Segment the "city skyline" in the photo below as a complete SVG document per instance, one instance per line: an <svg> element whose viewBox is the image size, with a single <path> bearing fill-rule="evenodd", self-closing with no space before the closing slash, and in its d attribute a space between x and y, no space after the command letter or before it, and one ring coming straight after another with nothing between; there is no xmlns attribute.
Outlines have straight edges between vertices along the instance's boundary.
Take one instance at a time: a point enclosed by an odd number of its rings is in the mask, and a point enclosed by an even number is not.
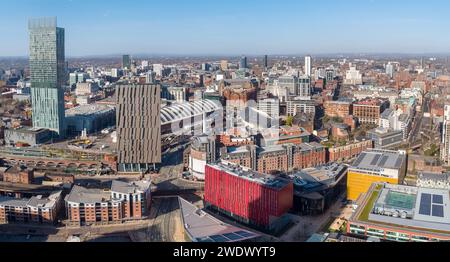
<svg viewBox="0 0 450 262"><path fill-rule="evenodd" d="M145 54L160 55L250 55L277 54L382 53L450 53L450 36L443 33L450 24L450 20L446 15L445 9L450 3L438 0L425 3L418 1L409 2L407 6L401 2L391 2L383 0L354 1L350 0L344 2L328 1L285 1L281 4L268 1L228 1L226 5L200 0L190 4L183 1L173 1L173 5L167 6L161 1L142 2L128 6L120 5L115 1L94 1L76 0L61 1L47 0L39 1L39 5L29 0L20 0L10 4L11 9L20 9L21 13L13 12L7 13L0 18L0 22L10 25L4 29L9 40L0 44L0 57L27 56L27 37L26 24L29 18L38 17L58 16L59 24L67 29L67 57L129 53L133 55ZM89 8L92 12L70 12L81 7Z"/></svg>

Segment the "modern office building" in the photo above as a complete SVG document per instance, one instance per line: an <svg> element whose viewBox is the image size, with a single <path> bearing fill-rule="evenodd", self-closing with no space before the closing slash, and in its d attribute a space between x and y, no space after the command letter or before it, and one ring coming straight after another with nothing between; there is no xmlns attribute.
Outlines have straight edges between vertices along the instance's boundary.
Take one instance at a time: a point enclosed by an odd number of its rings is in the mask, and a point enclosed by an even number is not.
<svg viewBox="0 0 450 262"><path fill-rule="evenodd" d="M265 98L267 99L262 99L257 102L257 107L259 111L263 112L272 118L278 120L280 115L279 110L279 106L280 102L278 98Z"/></svg>
<svg viewBox="0 0 450 262"><path fill-rule="evenodd" d="M302 215L316 215L323 214L346 190L346 184L347 166L334 163L330 165L326 165L314 168L307 168L290 175L294 184L294 212L299 213Z"/></svg>
<svg viewBox="0 0 450 262"><path fill-rule="evenodd" d="M218 211L243 223L257 227L270 230L276 228L281 222L280 218L288 212L293 205L293 183L288 180L284 180L273 176L264 175L233 164L224 162L216 164L207 165L205 173L205 207Z"/></svg>
<svg viewBox="0 0 450 262"><path fill-rule="evenodd" d="M347 199L350 200L355 201L363 194L367 192L373 183L382 183L401 184L406 174L407 157L405 151L393 151L372 149L364 152L354 161L353 165L349 168L347 178Z"/></svg>
<svg viewBox="0 0 450 262"><path fill-rule="evenodd" d="M311 78L308 76L302 76L304 77L299 77L299 81L298 85L297 96L302 98L305 99L309 99L311 96Z"/></svg>
<svg viewBox="0 0 450 262"><path fill-rule="evenodd" d="M248 69L247 57L246 56L242 56L240 59L239 65L239 69L243 70L244 69Z"/></svg>
<svg viewBox="0 0 450 262"><path fill-rule="evenodd" d="M374 148L381 149L389 149L397 147L401 144L403 143L403 138L404 136L402 131L400 130L398 131L385 129L383 128L377 128L367 132L367 138L373 141L374 145Z"/></svg>
<svg viewBox="0 0 450 262"><path fill-rule="evenodd" d="M58 136L64 136L65 131L64 114L64 93L63 86L65 82L65 32L63 28L57 27L57 20L54 16L53 18L44 18L30 19L29 24L29 30L30 44L29 48L30 54L29 61L30 67L32 108L33 114L33 128L45 128L54 132Z"/></svg>
<svg viewBox="0 0 450 262"><path fill-rule="evenodd" d="M347 228L347 233L361 237L375 237L386 241L403 242L433 242L450 241L450 208L449 189L443 189L421 188L416 187L378 183L374 183L367 192L363 196L356 210L348 221Z"/></svg>
<svg viewBox="0 0 450 262"><path fill-rule="evenodd" d="M116 119L118 146L118 170L121 172L146 172L150 169L155 168L157 164L161 163L161 127L160 102L161 87L157 85L125 83L117 85L116 89L117 103L117 114Z"/></svg>
<svg viewBox="0 0 450 262"><path fill-rule="evenodd" d="M264 69L266 69L267 70L269 66L268 59L268 55L265 55L264 58Z"/></svg>
<svg viewBox="0 0 450 262"><path fill-rule="evenodd" d="M295 100L289 100L286 105L287 111L287 115L292 116L302 113L315 115L316 111L316 104L315 100L293 99Z"/></svg>

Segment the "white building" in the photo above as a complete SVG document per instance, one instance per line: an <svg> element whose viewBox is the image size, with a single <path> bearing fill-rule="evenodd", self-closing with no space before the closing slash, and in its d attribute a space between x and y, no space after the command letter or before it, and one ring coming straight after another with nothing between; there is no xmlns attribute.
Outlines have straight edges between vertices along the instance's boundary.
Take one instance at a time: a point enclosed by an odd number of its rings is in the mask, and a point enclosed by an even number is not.
<svg viewBox="0 0 450 262"><path fill-rule="evenodd" d="M279 99L275 98L267 98L258 101L258 110L263 112L275 119L279 119L279 103L280 105Z"/></svg>
<svg viewBox="0 0 450 262"><path fill-rule="evenodd" d="M163 72L164 68L162 64L153 64L153 72L155 72L157 76L163 76Z"/></svg>
<svg viewBox="0 0 450 262"><path fill-rule="evenodd" d="M306 56L305 59L305 68L304 66L305 75L307 75L309 77L313 76L312 75L312 60L311 56Z"/></svg>
<svg viewBox="0 0 450 262"><path fill-rule="evenodd" d="M387 75L391 78L393 78L394 74L394 65L393 65L389 62L386 66L386 75Z"/></svg>
<svg viewBox="0 0 450 262"><path fill-rule="evenodd" d="M98 92L99 88L97 84L93 83L77 83L75 92L76 96L87 96L92 95Z"/></svg>
<svg viewBox="0 0 450 262"><path fill-rule="evenodd" d="M360 85L363 83L362 80L362 75L359 70L356 69L356 67L350 66L350 68L346 73L344 84L349 85Z"/></svg>
<svg viewBox="0 0 450 262"><path fill-rule="evenodd" d="M295 116L299 113L304 113L311 114L309 113L315 114L316 105L314 100L313 100L294 99L294 100L287 101L287 115L291 116Z"/></svg>
<svg viewBox="0 0 450 262"><path fill-rule="evenodd" d="M395 111L391 109L386 109L381 115L380 117L379 124L380 127L390 131L402 131L403 135L403 139L407 139L409 135L410 129L411 131L412 120L409 114L405 114L400 111Z"/></svg>

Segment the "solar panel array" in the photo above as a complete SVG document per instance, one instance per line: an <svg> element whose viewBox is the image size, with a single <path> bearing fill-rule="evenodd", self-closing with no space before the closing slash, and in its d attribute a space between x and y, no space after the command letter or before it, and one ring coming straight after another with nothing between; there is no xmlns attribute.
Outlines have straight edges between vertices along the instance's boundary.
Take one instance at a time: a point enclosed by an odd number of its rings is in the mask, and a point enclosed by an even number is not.
<svg viewBox="0 0 450 262"><path fill-rule="evenodd" d="M377 164L379 159L380 159L381 155L380 154L376 154L372 160L371 163L372 166Z"/></svg>
<svg viewBox="0 0 450 262"><path fill-rule="evenodd" d="M384 167L384 166L389 158L389 156L383 156L379 164L377 165L380 167Z"/></svg>
<svg viewBox="0 0 450 262"><path fill-rule="evenodd" d="M434 195L423 193L422 192L420 206L419 210L419 214L428 216L439 217L443 218L444 216L443 196L441 195Z"/></svg>
<svg viewBox="0 0 450 262"><path fill-rule="evenodd" d="M209 236L198 241L203 242L222 242L220 243L228 242L232 242L241 241L249 238L256 237L257 235L247 231L238 231L219 235L215 235Z"/></svg>

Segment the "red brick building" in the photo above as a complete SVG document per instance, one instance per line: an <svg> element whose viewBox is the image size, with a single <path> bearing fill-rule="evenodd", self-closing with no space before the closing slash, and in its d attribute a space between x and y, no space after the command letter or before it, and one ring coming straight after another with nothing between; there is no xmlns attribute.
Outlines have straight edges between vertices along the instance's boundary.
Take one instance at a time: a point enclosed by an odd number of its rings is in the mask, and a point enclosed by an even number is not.
<svg viewBox="0 0 450 262"><path fill-rule="evenodd" d="M205 198L206 206L216 210L243 223L266 229L271 229L278 219L288 212L293 207L293 182L280 179L272 176L264 175L230 164L206 165L205 191Z"/></svg>
<svg viewBox="0 0 450 262"><path fill-rule="evenodd" d="M350 144L343 146L329 148L327 156L328 162L335 162L344 160L348 160L356 157L360 155L362 152L367 150L373 148L373 141L371 140L365 140L367 141L363 141Z"/></svg>
<svg viewBox="0 0 450 262"><path fill-rule="evenodd" d="M32 169L26 169L19 167L11 167L4 172L3 177L3 181L6 182L12 183L27 184L32 184L34 177L34 170Z"/></svg>
<svg viewBox="0 0 450 262"><path fill-rule="evenodd" d="M348 101L325 101L324 103L325 115L329 117L337 117L344 118L352 114L352 103Z"/></svg>
<svg viewBox="0 0 450 262"><path fill-rule="evenodd" d="M312 142L314 143L303 143L299 145L290 144L282 145L277 145L265 147L261 147L251 146L235 148L228 148L227 153L223 155L223 160L249 168L257 172L262 173L269 174L276 171L284 172L322 165L326 163L326 151L324 147L318 143Z"/></svg>
<svg viewBox="0 0 450 262"><path fill-rule="evenodd" d="M377 99L366 99L357 102L353 104L353 116L356 117L361 124L373 124L378 125L381 114L389 107L389 102L385 100Z"/></svg>
<svg viewBox="0 0 450 262"><path fill-rule="evenodd" d="M75 225L79 226L84 225L100 224L119 223L130 220L135 220L144 218L147 214L151 204L150 181L143 181L128 183L114 180L110 191L98 189L89 189L78 186L74 186L70 194L65 197L66 209L69 225Z"/></svg>
<svg viewBox="0 0 450 262"><path fill-rule="evenodd" d="M47 197L40 195L25 199L19 199L7 197L0 197L0 224L19 223L49 224L56 223L60 211L63 206L61 191L58 191L51 194Z"/></svg>

